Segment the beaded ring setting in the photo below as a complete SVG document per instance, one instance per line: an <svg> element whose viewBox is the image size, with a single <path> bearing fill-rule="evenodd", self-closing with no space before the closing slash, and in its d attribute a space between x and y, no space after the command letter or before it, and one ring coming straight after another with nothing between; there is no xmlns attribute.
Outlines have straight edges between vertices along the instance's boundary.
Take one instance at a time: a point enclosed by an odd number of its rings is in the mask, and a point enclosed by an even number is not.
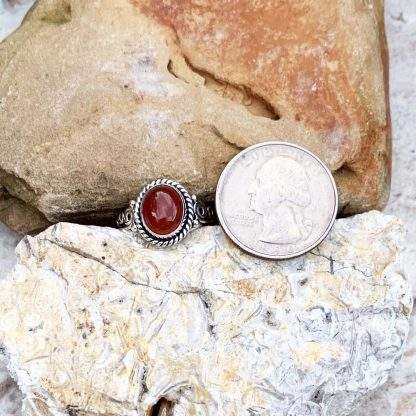
<svg viewBox="0 0 416 416"><path fill-rule="evenodd" d="M198 201L194 195L191 196L187 190L178 182L168 179L158 179L145 186L139 194L136 200L130 202L130 206L120 214L117 220L117 226L131 229L139 234L141 238L149 243L161 247L165 247L173 245L185 238L191 230L203 224L215 223L216 216L212 205L202 201Z"/></svg>

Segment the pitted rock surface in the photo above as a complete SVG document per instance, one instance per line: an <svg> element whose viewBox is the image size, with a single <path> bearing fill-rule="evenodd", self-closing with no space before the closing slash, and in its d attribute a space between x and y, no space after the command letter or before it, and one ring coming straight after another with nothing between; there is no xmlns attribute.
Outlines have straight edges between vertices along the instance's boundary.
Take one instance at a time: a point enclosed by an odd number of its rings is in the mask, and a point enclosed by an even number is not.
<svg viewBox="0 0 416 416"><path fill-rule="evenodd" d="M173 416L198 414L211 416L250 415L342 416L351 412L363 397L384 383L403 352L411 306L411 294L399 262L404 229L398 219L375 212L336 221L328 238L312 252L292 260L276 262L257 259L245 254L230 242L219 227L202 227L177 246L169 249L149 248L127 231L61 223L50 228L36 237L27 237L18 246L18 264L6 281L0 284L0 338L12 372L24 395L24 411L26 415L57 416L70 412L84 416L110 415L127 416L147 415L159 400L168 401Z"/></svg>

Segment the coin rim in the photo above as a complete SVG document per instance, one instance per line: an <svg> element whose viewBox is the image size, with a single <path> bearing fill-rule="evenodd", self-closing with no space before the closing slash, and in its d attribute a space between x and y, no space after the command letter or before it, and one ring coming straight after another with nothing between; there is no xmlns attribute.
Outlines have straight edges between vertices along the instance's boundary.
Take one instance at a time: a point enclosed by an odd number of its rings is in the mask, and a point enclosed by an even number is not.
<svg viewBox="0 0 416 416"><path fill-rule="evenodd" d="M321 243L326 237L334 224L338 210L338 190L332 173L322 160L317 156L305 148L301 146L284 141L269 141L256 144L248 147L233 157L228 163L221 174L217 184L215 202L218 219L223 229L228 236L232 240L241 248L245 251L258 257L266 259L283 260L298 257L310 251ZM220 190L223 188L225 179L232 166L245 154L257 148L271 145L286 146L299 149L312 157L323 167L329 178L333 189L335 202L331 220L330 221L321 237L307 247L307 248L290 255L267 255L254 250L242 243L231 231L227 225L221 209Z"/></svg>

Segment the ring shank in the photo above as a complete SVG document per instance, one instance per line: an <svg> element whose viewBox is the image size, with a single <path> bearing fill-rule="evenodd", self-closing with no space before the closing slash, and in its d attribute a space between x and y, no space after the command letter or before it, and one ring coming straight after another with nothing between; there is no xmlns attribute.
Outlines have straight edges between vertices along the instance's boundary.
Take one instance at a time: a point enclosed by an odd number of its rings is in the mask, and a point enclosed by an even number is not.
<svg viewBox="0 0 416 416"><path fill-rule="evenodd" d="M196 200L194 206L197 220L200 225L218 225L218 219L215 206L215 199L207 198L205 199Z"/></svg>
<svg viewBox="0 0 416 416"><path fill-rule="evenodd" d="M136 202L132 200L127 208L120 212L118 216L117 215L116 224L117 228L123 228L135 231L137 228L134 223L133 215L134 209Z"/></svg>

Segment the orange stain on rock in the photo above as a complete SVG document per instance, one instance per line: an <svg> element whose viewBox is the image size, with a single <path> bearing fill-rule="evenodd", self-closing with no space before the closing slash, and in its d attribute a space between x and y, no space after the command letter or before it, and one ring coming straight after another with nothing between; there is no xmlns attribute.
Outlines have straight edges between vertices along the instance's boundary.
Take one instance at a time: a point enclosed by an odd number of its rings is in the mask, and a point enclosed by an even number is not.
<svg viewBox="0 0 416 416"><path fill-rule="evenodd" d="M388 193L390 172L390 129L387 98L387 80L372 80L371 70L366 71L367 61L373 59L373 50L352 40L357 22L366 27L366 21L376 34L373 38L378 56L371 62L382 62L382 71L387 72L385 42L383 28L377 20L378 3L359 6L336 0L328 5L326 1L306 0L299 1L277 0L262 1L258 0L134 0L140 12L172 30L172 36L189 64L197 71L202 71L225 83L244 88L260 98L282 118L290 119L319 134L324 147L335 149L343 154L347 169L353 173L348 179L358 198L365 192L367 201L386 201ZM377 82L384 82L385 94L377 95Z"/></svg>
<svg viewBox="0 0 416 416"><path fill-rule="evenodd" d="M340 26L337 7L322 8L321 2L305 2L237 0L215 2L187 0L178 1L148 0L136 1L141 11L174 30L184 55L196 68L209 72L219 79L246 86L268 102L281 115L298 119L313 128L325 132L330 132L337 129L345 131L360 115L360 107L345 71L337 67L342 59L343 33L336 29Z"/></svg>

